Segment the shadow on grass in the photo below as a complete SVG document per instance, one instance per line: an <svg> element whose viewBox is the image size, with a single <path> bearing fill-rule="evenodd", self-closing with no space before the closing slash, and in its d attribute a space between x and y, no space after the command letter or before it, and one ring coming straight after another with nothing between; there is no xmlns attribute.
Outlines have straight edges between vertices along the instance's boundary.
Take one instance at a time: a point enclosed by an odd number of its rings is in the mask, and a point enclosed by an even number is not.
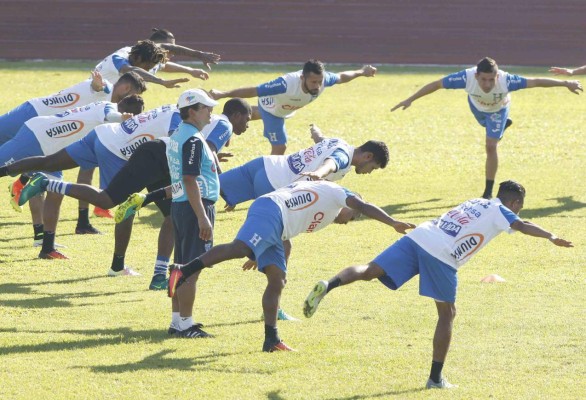
<svg viewBox="0 0 586 400"><path fill-rule="evenodd" d="M521 217L529 219L539 217L545 217L566 212L568 212L584 208L586 207L586 203L574 200L572 195L565 197L561 197L549 199L546 200L557 201L557 205L548 207L532 209L523 209L521 212Z"/></svg>
<svg viewBox="0 0 586 400"><path fill-rule="evenodd" d="M270 400L284 400L285 398L280 395L281 390L276 390L278 391L274 391L267 393L267 399Z"/></svg>
<svg viewBox="0 0 586 400"><path fill-rule="evenodd" d="M73 305L70 301L72 299L79 299L98 298L116 296L122 293L133 293L136 291L118 291L114 292L83 292L71 294L56 294L43 297L39 297L32 299L8 300L0 300L0 306L16 308L32 308L36 309L53 308L76 307L84 307L96 305L96 303L89 303ZM124 301L127 302L139 302L139 300L135 300L133 301ZM116 304L123 303L116 300ZM29 293L34 295L34 292Z"/></svg>
<svg viewBox="0 0 586 400"><path fill-rule="evenodd" d="M385 398L389 396L397 396L410 393L414 393L421 392L425 390L422 386L417 388L409 389L397 391L390 391L382 393L362 395L356 395L348 397L337 397L329 398L332 400L355 400L375 398Z"/></svg>
<svg viewBox="0 0 586 400"><path fill-rule="evenodd" d="M0 284L0 293L5 294L24 294L33 293L31 288L37 287L42 285L57 284L65 284L85 282L91 281L97 279L105 279L103 278L112 279L103 275L98 275L96 276L84 277L78 278L50 281L39 282L31 283L14 283Z"/></svg>
<svg viewBox="0 0 586 400"><path fill-rule="evenodd" d="M244 321L230 322L226 323L210 324L206 324L206 327L214 328L215 327L232 326L236 326L250 324L255 324L259 323L263 321L262 319L256 319L254 320Z"/></svg>

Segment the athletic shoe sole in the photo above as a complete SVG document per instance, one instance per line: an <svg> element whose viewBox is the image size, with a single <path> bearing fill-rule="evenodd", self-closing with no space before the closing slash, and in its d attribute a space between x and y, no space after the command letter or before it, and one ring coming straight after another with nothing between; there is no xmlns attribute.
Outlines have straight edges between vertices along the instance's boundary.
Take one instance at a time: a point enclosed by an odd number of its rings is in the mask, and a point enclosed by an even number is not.
<svg viewBox="0 0 586 400"><path fill-rule="evenodd" d="M303 312L306 318L310 318L316 311L320 302L326 293L328 284L327 281L319 281L314 287L307 297L304 303L304 307Z"/></svg>

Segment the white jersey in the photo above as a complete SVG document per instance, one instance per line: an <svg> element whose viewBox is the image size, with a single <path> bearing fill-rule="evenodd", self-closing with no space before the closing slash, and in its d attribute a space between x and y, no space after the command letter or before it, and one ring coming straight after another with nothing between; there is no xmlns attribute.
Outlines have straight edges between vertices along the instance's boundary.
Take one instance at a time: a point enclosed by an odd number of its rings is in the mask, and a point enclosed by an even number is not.
<svg viewBox="0 0 586 400"><path fill-rule="evenodd" d="M229 141L233 133L233 127L227 116L223 114L213 114L211 117L210 123L204 127L201 131L202 136L206 139L206 141L213 144L218 153L225 144Z"/></svg>
<svg viewBox="0 0 586 400"><path fill-rule="evenodd" d="M113 88L111 83L105 80L104 81L105 86L103 91L97 92L91 88L92 79L88 79L71 87L64 89L57 93L47 96L32 99L28 101L34 108L38 116L47 116L56 114L73 108L100 101L111 101Z"/></svg>
<svg viewBox="0 0 586 400"><path fill-rule="evenodd" d="M326 87L332 86L337 83L339 79L339 75L329 72L325 72L323 83L320 88L318 94L314 95L303 92L301 79L302 71L289 73L270 82L265 83L257 87L257 91L259 98L259 106L268 113L281 118L288 118L292 116L297 109L301 108L316 99L324 91Z"/></svg>
<svg viewBox="0 0 586 400"><path fill-rule="evenodd" d="M265 170L270 183L275 188L280 188L298 180L308 180L300 173L314 171L322 165L326 159L331 159L337 164L337 170L323 178L329 181L336 181L342 179L351 169L351 161L355 149L343 140L334 138L329 138L317 143L310 147L290 155L278 156L264 156L263 159Z"/></svg>
<svg viewBox="0 0 586 400"><path fill-rule="evenodd" d="M355 194L334 183L323 181L316 181L312 182L297 182L260 197L268 197L277 204L281 211L283 222L283 232L282 239L287 240L303 232L312 233L324 228L334 221L342 208L346 206L346 198Z"/></svg>
<svg viewBox="0 0 586 400"><path fill-rule="evenodd" d="M513 232L509 226L520 218L501 203L499 198L489 200L481 199L468 200L446 213L436 220L424 222L407 235L432 256L457 269L463 265L475 254L491 240L503 231Z"/></svg>
<svg viewBox="0 0 586 400"><path fill-rule="evenodd" d="M121 115L117 110L117 104L109 102L96 102L80 107L68 110L63 113L50 116L43 116L30 119L25 124L35 135L45 156L53 154L87 135L88 133L99 125L108 122L122 122Z"/></svg>
<svg viewBox="0 0 586 400"><path fill-rule="evenodd" d="M99 126L95 129L97 136L100 141L107 149L120 158L124 160L128 160L138 146L149 141L166 136L175 130L181 121L176 105L166 105L135 116L127 120L120 124L107 124Z"/></svg>
<svg viewBox="0 0 586 400"><path fill-rule="evenodd" d="M123 67L130 64L129 59L129 55L132 47L128 46L118 50L101 61L95 68L96 71L100 72L103 78L113 83L116 83L122 74L120 71ZM162 64L158 64L148 72L155 75L162 66Z"/></svg>

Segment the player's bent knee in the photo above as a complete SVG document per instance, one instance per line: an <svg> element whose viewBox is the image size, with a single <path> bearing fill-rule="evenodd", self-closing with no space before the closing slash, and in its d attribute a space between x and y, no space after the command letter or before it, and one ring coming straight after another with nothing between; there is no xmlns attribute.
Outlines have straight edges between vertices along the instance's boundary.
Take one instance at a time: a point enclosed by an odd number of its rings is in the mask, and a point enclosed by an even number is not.
<svg viewBox="0 0 586 400"><path fill-rule="evenodd" d="M371 262L366 267L363 274L363 280L365 280L369 281L375 279L377 279L385 275L384 271L380 266L375 263Z"/></svg>

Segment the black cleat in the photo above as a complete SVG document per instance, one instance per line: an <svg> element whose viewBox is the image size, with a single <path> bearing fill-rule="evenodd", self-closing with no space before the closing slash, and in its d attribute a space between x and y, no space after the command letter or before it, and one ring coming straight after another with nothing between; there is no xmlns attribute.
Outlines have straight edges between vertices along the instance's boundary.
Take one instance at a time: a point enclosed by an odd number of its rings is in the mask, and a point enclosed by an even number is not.
<svg viewBox="0 0 586 400"><path fill-rule="evenodd" d="M213 336L202 330L203 324L199 323L197 323L185 330L176 332L175 334L177 337L188 338L209 338L213 337Z"/></svg>

